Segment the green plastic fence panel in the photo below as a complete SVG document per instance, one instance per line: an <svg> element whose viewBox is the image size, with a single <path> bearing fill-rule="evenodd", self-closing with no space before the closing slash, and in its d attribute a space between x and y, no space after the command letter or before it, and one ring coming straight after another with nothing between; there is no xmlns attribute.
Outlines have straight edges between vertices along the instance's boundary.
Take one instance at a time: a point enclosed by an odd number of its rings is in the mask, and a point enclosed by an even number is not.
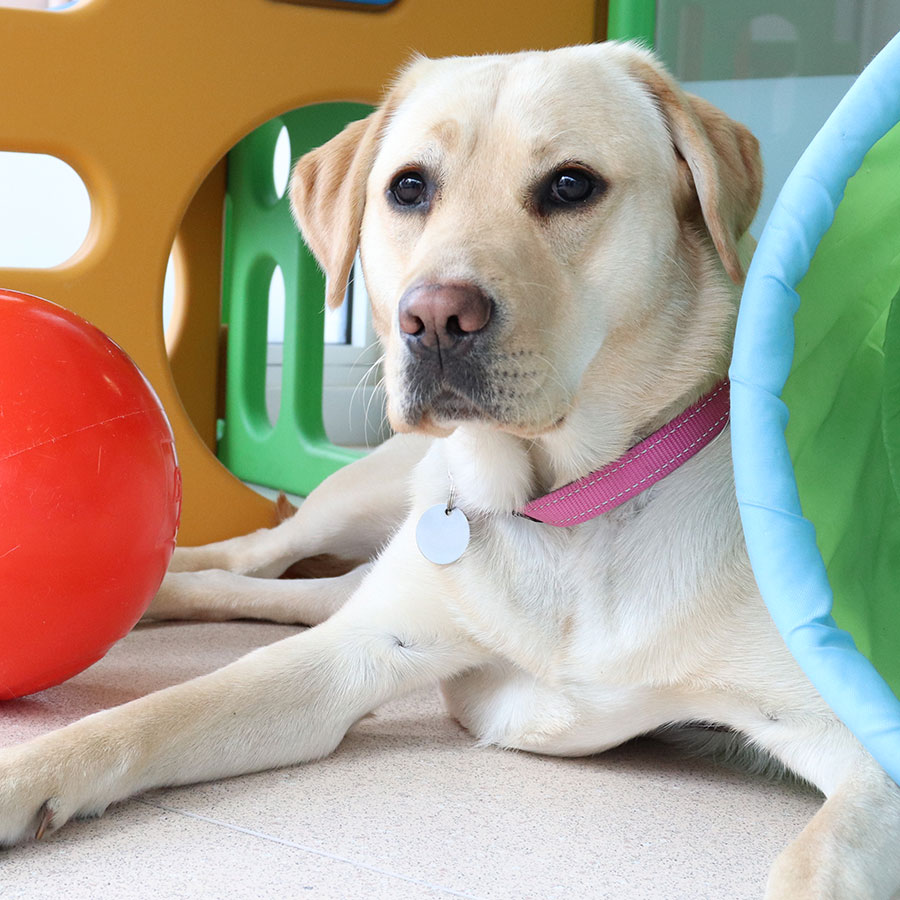
<svg viewBox="0 0 900 900"><path fill-rule="evenodd" d="M638 40L649 47L653 47L656 30L656 0L609 0L607 24L607 38L613 40Z"/></svg>
<svg viewBox="0 0 900 900"><path fill-rule="evenodd" d="M234 474L245 480L304 495L339 468L360 454L329 443L322 422L322 381L324 321L324 277L291 220L288 195L278 197L273 178L274 147L283 126L288 131L293 159L330 139L352 121L368 115L372 107L356 103L330 103L303 107L270 121L246 137L229 153L226 203L223 283L223 317L228 326L225 416L220 428L219 458ZM267 415L265 391L269 286L276 266L281 268L285 285L285 319L281 406L274 426Z"/></svg>
<svg viewBox="0 0 900 900"><path fill-rule="evenodd" d="M859 46L856 40L848 39L835 29L834 19L823 10L816 16L815 0L794 5L784 4L782 10L771 0L745 0L741 4L718 0L609 0L607 34L609 39L641 41L646 47L655 47L659 55L680 79L688 81L708 81L734 78L736 69L735 49L742 46L746 57L740 61L740 69L747 70L742 77L795 77L855 73L859 64ZM783 28L790 29L791 40L752 42L746 46L744 38L751 21L778 12Z"/></svg>

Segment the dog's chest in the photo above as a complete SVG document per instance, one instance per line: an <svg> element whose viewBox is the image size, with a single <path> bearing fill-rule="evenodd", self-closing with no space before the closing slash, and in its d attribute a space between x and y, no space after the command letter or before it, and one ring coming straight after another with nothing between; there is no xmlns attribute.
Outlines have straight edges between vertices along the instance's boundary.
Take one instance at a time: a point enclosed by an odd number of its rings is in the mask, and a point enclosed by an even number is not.
<svg viewBox="0 0 900 900"><path fill-rule="evenodd" d="M457 611L480 641L542 679L557 683L584 682L594 684L615 669L621 676L634 667L647 676L647 660L669 618L667 607L673 598L670 553L642 545L638 522L642 505L637 505L571 529L559 529L512 516L475 519L472 524L472 542L465 556L448 571Z"/></svg>
<svg viewBox="0 0 900 900"><path fill-rule="evenodd" d="M486 471L481 461L487 454L463 454L451 439L426 457L420 469L423 482L435 486L448 483L448 470L461 508L471 516L471 543L461 559L441 569L448 604L465 629L484 647L546 683L569 687L600 684L672 684L695 669L713 623L720 623L722 605L714 597L731 588L740 528L730 478L728 441L717 441L667 478L614 511L572 527L557 528L513 515L529 495L522 460L514 454L489 454L490 461L503 460ZM419 509L448 499L439 486L417 496Z"/></svg>

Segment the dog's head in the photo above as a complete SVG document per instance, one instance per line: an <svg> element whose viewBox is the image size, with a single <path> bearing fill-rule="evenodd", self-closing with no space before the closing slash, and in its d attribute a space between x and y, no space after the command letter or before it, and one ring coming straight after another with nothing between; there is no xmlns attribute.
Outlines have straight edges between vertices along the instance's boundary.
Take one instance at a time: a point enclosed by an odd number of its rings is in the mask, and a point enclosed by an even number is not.
<svg viewBox="0 0 900 900"><path fill-rule="evenodd" d="M586 379L608 391L637 378L649 383L664 357L680 353L724 357L734 301L725 285L743 279L736 243L751 222L759 197L761 176L757 144L748 131L702 100L685 95L649 54L630 45L606 44L506 56L417 60L404 72L379 109L297 162L290 187L295 218L328 277L328 303L339 304L358 246L377 329L384 345L389 417L394 428L446 434L461 422L481 419L518 436L550 433L581 402ZM716 284L720 310L698 313L697 293ZM705 333L697 348L680 333L695 327ZM711 359L691 359L686 366L715 365Z"/></svg>

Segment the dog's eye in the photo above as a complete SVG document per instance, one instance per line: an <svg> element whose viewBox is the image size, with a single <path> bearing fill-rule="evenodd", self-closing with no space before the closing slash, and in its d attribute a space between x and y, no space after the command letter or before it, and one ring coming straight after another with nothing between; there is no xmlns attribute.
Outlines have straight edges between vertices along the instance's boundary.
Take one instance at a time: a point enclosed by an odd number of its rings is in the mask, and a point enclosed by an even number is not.
<svg viewBox="0 0 900 900"><path fill-rule="evenodd" d="M423 175L416 171L409 171L398 174L393 180L390 186L389 192L395 202L401 206L417 206L425 200L427 192L427 183Z"/></svg>
<svg viewBox="0 0 900 900"><path fill-rule="evenodd" d="M603 196L609 187L606 180L586 165L574 161L563 165L547 174L535 184L530 202L533 210L541 217L551 216L556 213L586 209Z"/></svg>
<svg viewBox="0 0 900 900"><path fill-rule="evenodd" d="M576 169L564 169L554 174L550 182L550 199L559 204L573 204L585 201L594 193L595 187L594 181L586 172Z"/></svg>

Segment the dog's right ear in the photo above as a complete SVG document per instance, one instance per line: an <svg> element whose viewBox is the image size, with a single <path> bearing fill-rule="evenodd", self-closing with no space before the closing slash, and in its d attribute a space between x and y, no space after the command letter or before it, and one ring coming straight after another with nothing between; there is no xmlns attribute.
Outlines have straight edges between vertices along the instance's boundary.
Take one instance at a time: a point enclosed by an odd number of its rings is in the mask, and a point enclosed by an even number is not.
<svg viewBox="0 0 900 900"><path fill-rule="evenodd" d="M375 155L378 141L386 116L384 105L364 119L354 122L325 144L301 157L294 166L289 189L292 214L307 243L327 277L326 300L329 308L336 308L342 303L359 241L359 236L365 203L366 183Z"/></svg>
<svg viewBox="0 0 900 900"><path fill-rule="evenodd" d="M727 273L735 283L741 284L744 275L737 244L751 223L759 203L762 187L762 167L758 142L748 129L703 99L685 93L650 53L633 45L623 44L620 51L626 54L626 63L631 71L645 86L665 119L674 148L681 161L684 192L698 199L706 227Z"/></svg>

